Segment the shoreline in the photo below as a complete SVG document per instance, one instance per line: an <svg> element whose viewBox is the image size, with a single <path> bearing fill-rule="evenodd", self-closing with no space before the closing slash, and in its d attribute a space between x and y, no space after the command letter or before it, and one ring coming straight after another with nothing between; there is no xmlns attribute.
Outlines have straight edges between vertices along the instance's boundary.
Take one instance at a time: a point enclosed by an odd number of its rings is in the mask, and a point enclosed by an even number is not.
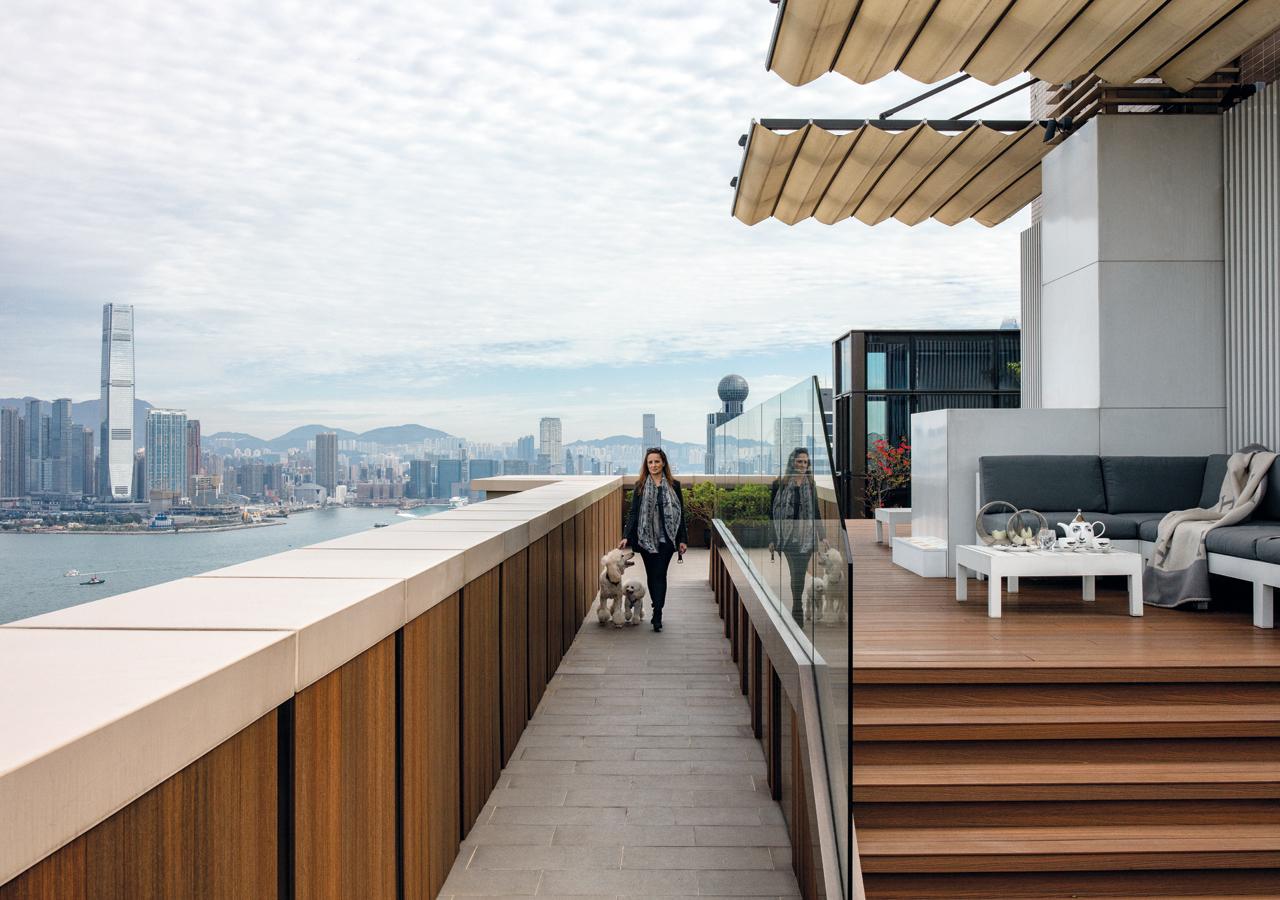
<svg viewBox="0 0 1280 900"><path fill-rule="evenodd" d="M274 519L269 521L201 526L196 525L159 529L140 528L134 529L97 529L93 528L65 529L44 528L40 529L20 529L0 531L1 534L48 535L119 535L126 536L149 535L168 535L190 533L211 533L261 528L288 524L286 519Z"/></svg>

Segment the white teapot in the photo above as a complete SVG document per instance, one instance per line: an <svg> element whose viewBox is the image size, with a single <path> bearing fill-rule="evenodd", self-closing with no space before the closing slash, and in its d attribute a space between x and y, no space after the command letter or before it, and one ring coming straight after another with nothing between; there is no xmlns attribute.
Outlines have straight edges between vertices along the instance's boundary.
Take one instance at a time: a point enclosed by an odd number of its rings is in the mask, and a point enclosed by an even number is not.
<svg viewBox="0 0 1280 900"><path fill-rule="evenodd" d="M1097 539L1105 533L1105 525L1102 521L1089 522L1084 519L1082 511L1078 509L1077 514L1070 523L1057 523L1057 527L1062 528L1067 539L1074 539L1078 546L1093 547L1097 546Z"/></svg>

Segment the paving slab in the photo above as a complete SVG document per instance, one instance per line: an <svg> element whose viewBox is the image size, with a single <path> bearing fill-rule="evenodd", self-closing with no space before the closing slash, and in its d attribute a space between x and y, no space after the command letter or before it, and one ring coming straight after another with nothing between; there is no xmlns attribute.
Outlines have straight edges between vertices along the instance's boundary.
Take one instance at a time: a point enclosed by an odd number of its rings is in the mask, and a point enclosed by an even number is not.
<svg viewBox="0 0 1280 900"><path fill-rule="evenodd" d="M687 553L684 565L672 565L662 634L648 627L602 628L592 615L583 625L459 855L440 897L698 897L800 897L790 866L791 850L780 808L764 787L765 764L761 746L751 735L748 703L737 688L738 678L706 578L707 551Z"/></svg>

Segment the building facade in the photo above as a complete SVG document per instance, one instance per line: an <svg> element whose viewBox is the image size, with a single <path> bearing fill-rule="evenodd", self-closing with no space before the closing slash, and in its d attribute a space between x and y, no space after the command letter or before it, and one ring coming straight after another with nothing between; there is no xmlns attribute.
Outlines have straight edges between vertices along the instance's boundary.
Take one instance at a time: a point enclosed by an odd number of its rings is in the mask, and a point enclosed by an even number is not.
<svg viewBox="0 0 1280 900"><path fill-rule="evenodd" d="M337 434L333 432L318 432L315 439L315 475L316 483L325 488L329 497L335 495L338 479L337 456Z"/></svg>
<svg viewBox="0 0 1280 900"><path fill-rule="evenodd" d="M43 404L38 400L29 400L26 409L26 463L27 467L26 484L27 495L39 495L48 492L51 487L50 470L48 456L49 417L43 414Z"/></svg>
<svg viewBox="0 0 1280 900"><path fill-rule="evenodd" d="M415 459L409 461L409 468L408 483L406 489L406 496L418 499L428 499L431 495L431 475L432 465L430 459Z"/></svg>
<svg viewBox="0 0 1280 900"><path fill-rule="evenodd" d="M642 431L644 447L646 449L662 446L662 437L661 432L656 426L656 419L655 414L643 414L642 419Z"/></svg>
<svg viewBox="0 0 1280 900"><path fill-rule="evenodd" d="M71 400L67 398L60 398L53 401L50 421L49 440L50 490L57 495L69 495L72 491L72 474L73 432L74 426L71 414Z"/></svg>
<svg viewBox="0 0 1280 900"><path fill-rule="evenodd" d="M150 409L146 419L146 478L148 499L163 493L165 499L175 499L184 495L187 485L186 450L187 418L184 410Z"/></svg>
<svg viewBox="0 0 1280 900"><path fill-rule="evenodd" d="M188 479L195 476L202 474L201 465L201 425L199 420L188 418L186 428L186 470Z"/></svg>
<svg viewBox="0 0 1280 900"><path fill-rule="evenodd" d="M96 457L93 429L76 426L73 431L71 470L71 491L87 497L96 496L95 473Z"/></svg>
<svg viewBox="0 0 1280 900"><path fill-rule="evenodd" d="M562 424L560 419L556 417L544 417L540 420L539 433L539 454L547 457L550 469L550 474L560 474L564 472L564 452L562 442Z"/></svg>
<svg viewBox="0 0 1280 900"><path fill-rule="evenodd" d="M834 426L835 460L847 510L863 510L868 453L880 438L894 445L911 440L911 414L949 408L1018 408L1021 404L1020 373L1020 332L1016 328L982 331L850 331L833 342Z"/></svg>
<svg viewBox="0 0 1280 900"><path fill-rule="evenodd" d="M25 438L25 422L17 408L0 407L0 496L11 498L25 496L27 468Z"/></svg>
<svg viewBox="0 0 1280 900"><path fill-rule="evenodd" d="M129 501L134 495L134 402L135 398L134 343L134 310L132 305L107 303L103 308L101 368L101 425L99 435L99 451L101 462L100 495L107 499Z"/></svg>

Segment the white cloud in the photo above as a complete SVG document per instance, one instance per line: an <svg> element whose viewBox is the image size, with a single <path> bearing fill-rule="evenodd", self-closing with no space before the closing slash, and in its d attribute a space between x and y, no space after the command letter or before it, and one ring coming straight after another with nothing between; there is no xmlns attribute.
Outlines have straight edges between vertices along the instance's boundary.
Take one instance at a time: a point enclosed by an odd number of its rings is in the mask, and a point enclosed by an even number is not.
<svg viewBox="0 0 1280 900"><path fill-rule="evenodd" d="M96 386L98 303L113 299L138 305L140 390L238 428L285 429L330 404L344 382L386 379L364 408L411 412L429 389L443 415L460 370L499 389L504 366L573 368L616 361L674 365L689 355L723 357L787 347L819 347L850 326L991 325L1016 310L1017 222L999 228L844 224L746 227L728 217L738 138L753 116L868 116L921 89L903 77L860 88L837 75L797 90L762 68L774 7L732 0L642 2L290 3L59 3L19 0L7 4L0 46L0 327L14 337L0 380L13 393L92 395ZM526 431L499 396L489 422L464 409L434 425L490 438ZM998 91L970 82L920 106L916 114L948 115ZM1024 114L1024 96L992 108L991 116ZM601 412L600 434L634 424Z"/></svg>

